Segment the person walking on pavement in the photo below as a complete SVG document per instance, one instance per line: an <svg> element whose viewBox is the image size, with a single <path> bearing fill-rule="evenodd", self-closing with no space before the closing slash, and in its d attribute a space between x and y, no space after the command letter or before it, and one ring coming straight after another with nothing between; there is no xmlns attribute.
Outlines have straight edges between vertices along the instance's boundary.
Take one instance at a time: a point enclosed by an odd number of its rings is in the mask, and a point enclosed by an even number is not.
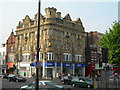
<svg viewBox="0 0 120 90"><path fill-rule="evenodd" d="M58 77L59 77L60 80L61 78L61 74L60 72Z"/></svg>
<svg viewBox="0 0 120 90"><path fill-rule="evenodd" d="M51 73L51 81L53 79L53 75Z"/></svg>

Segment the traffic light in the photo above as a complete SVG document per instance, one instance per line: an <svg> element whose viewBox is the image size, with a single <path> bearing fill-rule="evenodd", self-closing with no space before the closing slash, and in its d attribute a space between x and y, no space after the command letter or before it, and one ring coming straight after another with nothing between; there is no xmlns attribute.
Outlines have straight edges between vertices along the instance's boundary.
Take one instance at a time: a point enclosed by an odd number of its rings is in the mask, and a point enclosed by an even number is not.
<svg viewBox="0 0 120 90"><path fill-rule="evenodd" d="M109 65L107 65L106 70L110 71L109 70Z"/></svg>
<svg viewBox="0 0 120 90"><path fill-rule="evenodd" d="M108 63L108 49L106 48L102 48L102 62L107 63Z"/></svg>

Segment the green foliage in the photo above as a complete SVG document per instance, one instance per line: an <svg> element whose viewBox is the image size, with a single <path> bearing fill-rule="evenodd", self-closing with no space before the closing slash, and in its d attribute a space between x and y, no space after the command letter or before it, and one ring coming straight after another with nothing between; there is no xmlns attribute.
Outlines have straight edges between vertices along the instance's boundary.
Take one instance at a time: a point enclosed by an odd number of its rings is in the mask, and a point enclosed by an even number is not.
<svg viewBox="0 0 120 90"><path fill-rule="evenodd" d="M108 61L111 65L112 64L120 65L120 22L115 22L113 23L111 29L110 27L108 32L107 30L106 32L100 39L99 45L102 47L107 47L108 49Z"/></svg>

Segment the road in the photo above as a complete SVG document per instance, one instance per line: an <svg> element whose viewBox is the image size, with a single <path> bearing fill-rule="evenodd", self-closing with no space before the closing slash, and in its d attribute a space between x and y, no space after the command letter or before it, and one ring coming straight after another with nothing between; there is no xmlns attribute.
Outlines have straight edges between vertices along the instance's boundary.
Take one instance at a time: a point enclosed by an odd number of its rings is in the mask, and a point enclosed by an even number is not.
<svg viewBox="0 0 120 90"><path fill-rule="evenodd" d="M114 79L110 80L109 79L109 84L107 81L107 88L106 85L106 80L108 80L104 78L103 80L98 82L97 80L97 87L99 88L93 89L81 88L77 87L73 87L70 85L64 85L61 83L59 79L53 79L52 81L59 85L63 85L65 87L65 90L69 88L70 88L70 90L120 90L120 86L119 86L120 84L120 82L119 84L120 80L119 82L116 80L117 81L116 83ZM1 84L2 82L2 90L20 90L20 87L26 85L27 85L34 81L33 79L29 78L29 80L28 78L26 82L10 82L6 79L2 79L1 82L2 80ZM119 89L117 88L119 87Z"/></svg>
<svg viewBox="0 0 120 90"><path fill-rule="evenodd" d="M2 90L20 90L20 87L26 85L27 85L34 81L33 79L27 79L27 81L25 82L11 82L13 81L10 82L6 79L2 79ZM66 89L70 88L70 90L89 90L85 88L72 87L71 85L63 85L60 81L59 79L53 79L52 81L60 85L62 85L66 88L63 90L68 90ZM88 89L91 90L93 89Z"/></svg>

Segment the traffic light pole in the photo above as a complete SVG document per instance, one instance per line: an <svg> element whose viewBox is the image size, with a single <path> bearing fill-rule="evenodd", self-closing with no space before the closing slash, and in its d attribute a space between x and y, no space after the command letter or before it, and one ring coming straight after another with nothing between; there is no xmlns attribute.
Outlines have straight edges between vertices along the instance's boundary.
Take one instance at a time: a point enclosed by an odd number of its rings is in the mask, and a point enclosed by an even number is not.
<svg viewBox="0 0 120 90"><path fill-rule="evenodd" d="M41 0L39 0L38 5L38 21L37 25L38 23L37 32L37 56L36 69L36 77L35 90L39 90L39 67L40 69L39 64L40 66L39 61L39 55L40 47L39 49L40 36L40 12Z"/></svg>
<svg viewBox="0 0 120 90"><path fill-rule="evenodd" d="M105 63L105 69L106 77L105 75L106 79L106 90L107 90L107 86L108 82L107 83L108 79L107 75L108 77L107 72L107 63Z"/></svg>
<svg viewBox="0 0 120 90"><path fill-rule="evenodd" d="M107 80L106 81L106 90L107 90L108 86L107 88L108 82L108 74L107 69L108 57L108 49L106 48L102 48L102 60L105 64L105 71L106 75L105 76Z"/></svg>

